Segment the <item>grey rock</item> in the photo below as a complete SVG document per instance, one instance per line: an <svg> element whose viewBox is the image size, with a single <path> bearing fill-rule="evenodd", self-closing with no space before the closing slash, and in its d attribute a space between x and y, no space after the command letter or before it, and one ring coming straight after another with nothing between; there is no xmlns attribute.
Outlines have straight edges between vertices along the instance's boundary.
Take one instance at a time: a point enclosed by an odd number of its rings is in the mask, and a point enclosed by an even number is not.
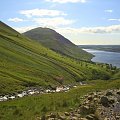
<svg viewBox="0 0 120 120"><path fill-rule="evenodd" d="M112 92L108 91L106 94L106 96L112 96L114 94Z"/></svg>
<svg viewBox="0 0 120 120"><path fill-rule="evenodd" d="M101 96L100 102L103 106L108 107L109 105L109 101L107 97L103 96L102 98Z"/></svg>

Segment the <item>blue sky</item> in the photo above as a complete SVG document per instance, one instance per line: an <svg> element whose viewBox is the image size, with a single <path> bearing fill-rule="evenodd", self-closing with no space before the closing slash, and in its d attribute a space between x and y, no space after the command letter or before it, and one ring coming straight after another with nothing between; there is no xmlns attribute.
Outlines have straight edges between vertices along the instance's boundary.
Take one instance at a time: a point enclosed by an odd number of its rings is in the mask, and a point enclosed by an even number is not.
<svg viewBox="0 0 120 120"><path fill-rule="evenodd" d="M42 26L43 27L48 27L54 29L66 37L70 39L73 43L78 44L113 44L120 45L120 7L119 9L120 4L120 0L1 0L0 13L0 20L4 22L14 28L20 32L24 32L33 28Z"/></svg>

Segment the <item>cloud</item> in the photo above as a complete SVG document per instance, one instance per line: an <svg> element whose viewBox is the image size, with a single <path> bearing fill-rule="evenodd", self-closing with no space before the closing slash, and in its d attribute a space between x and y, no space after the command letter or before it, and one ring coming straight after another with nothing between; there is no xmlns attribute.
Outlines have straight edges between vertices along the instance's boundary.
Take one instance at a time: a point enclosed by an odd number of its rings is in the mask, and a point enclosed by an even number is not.
<svg viewBox="0 0 120 120"><path fill-rule="evenodd" d="M13 27L15 30L21 33L23 33L30 30L35 28L39 26L26 26L24 27Z"/></svg>
<svg viewBox="0 0 120 120"><path fill-rule="evenodd" d="M86 0L46 0L47 2L60 3L78 3L79 2L84 3L88 1Z"/></svg>
<svg viewBox="0 0 120 120"><path fill-rule="evenodd" d="M113 33L120 33L120 25L111 25L113 26L109 26L103 27L104 26L98 27L90 27L76 28L57 28L56 30L61 33L70 34L82 34L80 33L85 34L83 33L88 34L98 34Z"/></svg>
<svg viewBox="0 0 120 120"><path fill-rule="evenodd" d="M55 16L59 16L63 15L61 16L66 15L64 12L56 10L40 9L32 9L30 10L22 10L21 9L20 14L22 14L28 17L37 16L41 17L45 16L49 16L53 17Z"/></svg>
<svg viewBox="0 0 120 120"><path fill-rule="evenodd" d="M21 22L25 20L15 17L17 18L9 18L8 21L17 22Z"/></svg>
<svg viewBox="0 0 120 120"><path fill-rule="evenodd" d="M57 27L53 29L60 33L63 34L71 34L69 35L76 34L76 35L83 34L99 34L114 33L120 33L120 25L111 25L113 26L109 26L103 27L104 26L98 27L89 27L75 28L71 28L65 27L63 28ZM25 32L34 28L39 27L38 25L33 25L35 26L20 27L16 28L18 27L14 27L14 29L21 33Z"/></svg>
<svg viewBox="0 0 120 120"><path fill-rule="evenodd" d="M68 25L73 24L75 21L68 19L66 19L62 17L56 17L52 18L35 18L32 20L41 26L48 27L56 27Z"/></svg>
<svg viewBox="0 0 120 120"><path fill-rule="evenodd" d="M105 10L105 12L110 13L112 13L114 11L110 9L109 10Z"/></svg>
<svg viewBox="0 0 120 120"><path fill-rule="evenodd" d="M120 23L120 19L107 19L110 21L119 21Z"/></svg>

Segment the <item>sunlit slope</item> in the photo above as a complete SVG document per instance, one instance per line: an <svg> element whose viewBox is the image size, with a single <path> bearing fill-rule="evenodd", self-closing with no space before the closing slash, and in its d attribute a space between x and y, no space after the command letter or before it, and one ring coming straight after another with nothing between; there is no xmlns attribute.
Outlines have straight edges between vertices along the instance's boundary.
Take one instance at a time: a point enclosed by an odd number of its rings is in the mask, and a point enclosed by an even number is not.
<svg viewBox="0 0 120 120"><path fill-rule="evenodd" d="M36 28L31 30L24 33L24 35L30 38L31 39L38 41L43 45L63 55L65 55L69 57L81 60L90 60L93 56L92 54L88 53L77 46L63 36L58 33L55 31L51 29L47 28L43 28L39 27L40 28Z"/></svg>
<svg viewBox="0 0 120 120"><path fill-rule="evenodd" d="M70 83L70 84L74 82L89 79L108 79L110 76L110 70L106 68L106 66L95 65L90 63L84 62L79 62L67 57L65 57L44 47L38 42L31 40L26 37L25 37L6 25L4 23L0 22L0 93L14 92L20 90L24 89L26 87L31 86L42 85L40 86L57 85L62 83L65 84Z"/></svg>

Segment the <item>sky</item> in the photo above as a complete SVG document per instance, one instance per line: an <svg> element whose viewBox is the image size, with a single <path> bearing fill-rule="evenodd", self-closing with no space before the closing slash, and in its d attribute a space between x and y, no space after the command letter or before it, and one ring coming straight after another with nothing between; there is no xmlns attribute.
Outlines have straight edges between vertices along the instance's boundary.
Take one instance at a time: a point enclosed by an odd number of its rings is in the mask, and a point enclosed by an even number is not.
<svg viewBox="0 0 120 120"><path fill-rule="evenodd" d="M1 0L0 9L0 20L5 23L12 27L21 33L37 27L46 27L51 28L63 35L75 44L78 45L120 45L120 0Z"/></svg>

